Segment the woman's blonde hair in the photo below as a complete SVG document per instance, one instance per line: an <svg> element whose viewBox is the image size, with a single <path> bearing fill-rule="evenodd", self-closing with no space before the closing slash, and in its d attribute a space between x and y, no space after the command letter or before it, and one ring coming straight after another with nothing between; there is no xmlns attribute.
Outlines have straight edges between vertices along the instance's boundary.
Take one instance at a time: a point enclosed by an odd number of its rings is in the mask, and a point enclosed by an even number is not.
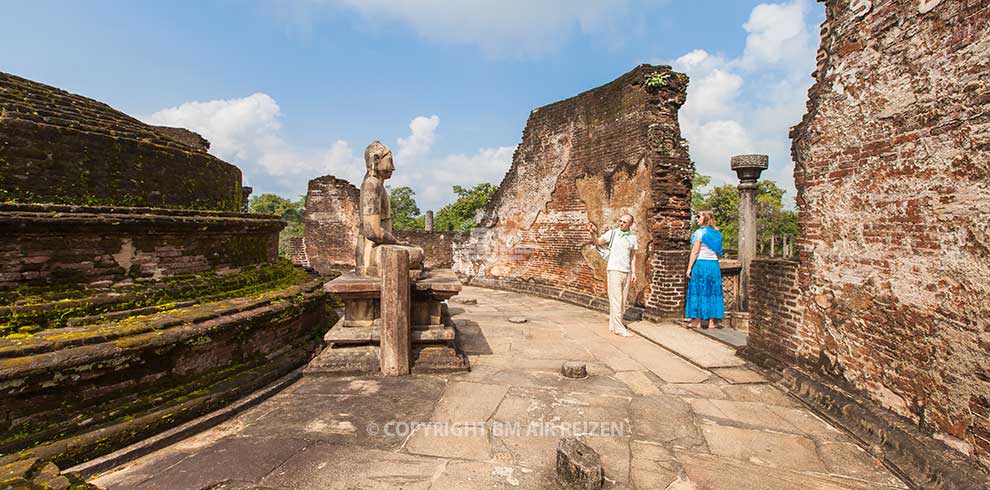
<svg viewBox="0 0 990 490"><path fill-rule="evenodd" d="M698 222L699 227L710 226L717 229L716 223L713 212L709 210L702 210L697 213L698 218Z"/></svg>

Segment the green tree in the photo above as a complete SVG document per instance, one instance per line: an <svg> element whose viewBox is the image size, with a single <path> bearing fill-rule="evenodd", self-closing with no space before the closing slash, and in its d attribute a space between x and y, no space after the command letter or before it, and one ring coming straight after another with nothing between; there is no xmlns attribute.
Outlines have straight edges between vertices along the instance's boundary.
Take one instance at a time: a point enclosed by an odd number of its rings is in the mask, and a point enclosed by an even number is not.
<svg viewBox="0 0 990 490"><path fill-rule="evenodd" d="M725 248L736 249L738 241L738 215L739 195L736 186L728 184L715 187L705 195L704 205L700 208L712 210L718 228L722 232Z"/></svg>
<svg viewBox="0 0 990 490"><path fill-rule="evenodd" d="M249 211L253 213L274 214L291 223L302 223L302 213L304 204L302 196L299 201L292 201L275 194L265 193L251 198L248 205Z"/></svg>
<svg viewBox="0 0 990 490"><path fill-rule="evenodd" d="M415 193L410 187L402 186L404 187L388 188L390 198L393 230L420 230L424 229L424 219L418 219L420 211L414 198Z"/></svg>
<svg viewBox="0 0 990 490"><path fill-rule="evenodd" d="M692 203L692 213L705 209L712 210L716 223L723 235L726 248L733 249L738 248L738 216L739 194L737 186L729 184L717 186L706 192L700 190L711 182L710 177L696 174L693 180ZM783 198L786 192L771 180L763 180L758 183L756 199L757 215L757 238L760 249L767 250L772 236L790 235L795 237L798 233L797 212L783 209Z"/></svg>
<svg viewBox="0 0 990 490"><path fill-rule="evenodd" d="M701 190L711 184L711 177L694 172L695 173L692 179L692 191L691 202L693 211L704 209L705 195Z"/></svg>
<svg viewBox="0 0 990 490"><path fill-rule="evenodd" d="M274 194L267 193L252 197L249 201L248 208L250 212L275 215L286 221L287 225L279 234L279 255L286 256L288 252L288 242L290 238L300 237L304 235L303 217L305 196L300 196L299 201L293 201Z"/></svg>
<svg viewBox="0 0 990 490"><path fill-rule="evenodd" d="M470 189L455 185L453 187L453 191L458 197L456 201L445 206L437 212L434 222L434 230L439 231L468 231L476 226L475 217L478 210L485 206L497 189L495 185L488 183L481 183Z"/></svg>

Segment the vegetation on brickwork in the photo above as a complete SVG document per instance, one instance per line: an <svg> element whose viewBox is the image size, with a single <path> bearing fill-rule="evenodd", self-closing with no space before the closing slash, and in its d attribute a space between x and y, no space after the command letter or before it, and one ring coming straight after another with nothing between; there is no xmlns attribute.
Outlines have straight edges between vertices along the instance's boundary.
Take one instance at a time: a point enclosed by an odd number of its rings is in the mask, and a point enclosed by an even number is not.
<svg viewBox="0 0 990 490"><path fill-rule="evenodd" d="M280 289L305 282L311 276L286 261L246 268L234 274L218 274L214 272L175 276L151 283L138 284L97 291L64 285L45 287L22 286L0 295L0 338L35 333L41 331L65 327L70 319L92 316L153 306L157 306L159 311L166 311L174 308L177 302L195 300L204 303L236 297L248 296L266 291ZM94 301L98 297L105 298L109 295L114 295L111 301Z"/></svg>
<svg viewBox="0 0 990 490"><path fill-rule="evenodd" d="M711 183L711 177L696 173L692 181L692 211L695 215L700 210L711 210L723 235L726 248L737 249L738 239L738 219L739 193L736 185L726 184L705 190ZM757 222L758 228L757 237L759 249L768 249L772 236L798 236L798 216L796 211L784 209L783 198L786 191L782 189L772 180L760 180L756 199L757 209ZM692 220L692 229L697 228L697 224Z"/></svg>
<svg viewBox="0 0 990 490"><path fill-rule="evenodd" d="M249 212L280 216L287 224L279 234L279 256L288 257L288 243L291 238L301 238L304 234L303 220L304 204L304 196L300 196L299 200L293 201L271 193L266 193L250 198L248 206Z"/></svg>
<svg viewBox="0 0 990 490"><path fill-rule="evenodd" d="M670 77L670 73L661 73L657 72L646 76L644 82L647 88L659 88L667 85L669 81Z"/></svg>
<svg viewBox="0 0 990 490"><path fill-rule="evenodd" d="M495 185L485 182L468 189L454 184L453 191L458 197L456 201L441 208L437 213L434 220L434 231L468 231L476 227L477 223L475 219L477 212L485 206L498 189Z"/></svg>
<svg viewBox="0 0 990 490"><path fill-rule="evenodd" d="M235 353L234 358L221 365L209 368L199 373L181 377L168 376L146 388L124 392L123 395L81 402L70 399L61 404L59 411L63 413L75 413L82 408L91 420L83 430L125 423L166 407L174 407L204 397L224 397L241 390L240 383L232 388L232 380L246 376L251 379L259 379L273 375L273 360L261 353L244 355ZM204 333L154 350L154 358L144 358L164 370L169 370L169 363L191 352L199 346L217 342L236 345L250 345L256 332L278 326L301 316L310 308L325 308L324 293L310 302L305 292L271 301L271 305L276 311L250 317L224 329L212 329ZM0 439L0 453L15 451L23 452L29 448L68 438L80 432L77 418L59 418L55 420L20 421L15 428L8 428ZM307 352L310 346L319 344L324 334L337 319L336 312L328 308L324 313L326 321L311 323L291 338L290 343L301 346ZM58 461L74 463L117 449L130 435L115 432L91 447L82 448L87 454L68 451L59 455ZM179 421L173 418L192 416L187 407L147 426L135 426L136 431L157 432L159 426ZM197 404L204 410L216 408L223 403L218 399ZM75 378L82 376L80 372L69 376L61 382L72 384ZM85 366L87 370L100 368L100 363ZM113 365L116 361L107 358L106 365Z"/></svg>

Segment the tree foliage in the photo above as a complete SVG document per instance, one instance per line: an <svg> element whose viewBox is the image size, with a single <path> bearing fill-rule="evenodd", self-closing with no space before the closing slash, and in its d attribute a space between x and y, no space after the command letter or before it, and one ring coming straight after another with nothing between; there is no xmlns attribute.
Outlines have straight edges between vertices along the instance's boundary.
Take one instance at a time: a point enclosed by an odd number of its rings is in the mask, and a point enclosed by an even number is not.
<svg viewBox="0 0 990 490"><path fill-rule="evenodd" d="M706 209L712 211L717 225L722 233L727 248L738 249L738 220L739 192L735 185L727 184L715 187L706 191L701 190L712 182L709 176L695 174L693 179L692 204L693 213ZM783 198L786 192L771 180L763 180L758 183L756 199L757 215L757 239L764 249L768 247L772 236L779 236L785 235L796 236L798 232L797 212L783 208Z"/></svg>
<svg viewBox="0 0 990 490"><path fill-rule="evenodd" d="M453 191L458 197L456 201L445 206L437 212L434 222L434 231L468 231L476 226L475 215L486 204L498 188L490 183L481 183L469 189L457 185L453 185Z"/></svg>
<svg viewBox="0 0 990 490"><path fill-rule="evenodd" d="M274 214L291 223L301 223L304 204L304 198L300 197L299 201L293 201L274 194L266 193L250 198L248 208L251 213Z"/></svg>
<svg viewBox="0 0 990 490"><path fill-rule="evenodd" d="M249 201L248 208L250 212L275 215L286 221L288 225L279 233L279 255L286 256L288 252L288 242L290 238L304 236L303 218L304 204L304 196L300 196L299 200L293 201L274 194L267 193L252 197Z"/></svg>
<svg viewBox="0 0 990 490"><path fill-rule="evenodd" d="M414 197L415 193L411 188L404 186L392 189L388 188L391 206L392 218L392 225L394 230L420 230L424 229L424 219L420 215L420 211Z"/></svg>

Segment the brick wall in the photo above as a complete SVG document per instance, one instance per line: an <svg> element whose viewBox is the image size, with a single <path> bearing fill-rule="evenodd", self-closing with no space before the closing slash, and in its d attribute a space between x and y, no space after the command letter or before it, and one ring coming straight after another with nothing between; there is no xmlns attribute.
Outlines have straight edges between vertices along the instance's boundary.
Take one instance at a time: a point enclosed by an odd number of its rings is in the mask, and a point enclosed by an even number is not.
<svg viewBox="0 0 990 490"><path fill-rule="evenodd" d="M287 254L291 262L295 265L303 267L311 267L305 248L305 237L293 237L288 239L287 244Z"/></svg>
<svg viewBox="0 0 990 490"><path fill-rule="evenodd" d="M543 284L600 297L605 295L604 264L590 244L585 226L589 221L603 227L615 227L620 216L628 211L635 219L633 230L639 238L638 273L641 280L631 295L657 313L683 314L683 291L690 209L690 181L693 170L680 136L676 112L684 101L687 77L672 72L667 86L650 90L643 85L644 77L655 72L669 72L669 67L641 66L611 82L569 99L536 109L531 113L509 171L483 213L482 226L455 246L454 269L464 276L485 278L502 284L508 281Z"/></svg>
<svg viewBox="0 0 990 490"><path fill-rule="evenodd" d="M149 126L102 103L42 84L0 72L0 202L41 203L111 206L139 206L237 211L242 207L241 174L239 169L208 154L209 143L199 135L183 129Z"/></svg>
<svg viewBox="0 0 990 490"><path fill-rule="evenodd" d="M750 308L751 316L748 340L748 347L768 353L786 362L796 361L798 354L797 349L801 336L803 309L799 301L801 292L798 283L799 262L792 260L768 258L756 258L751 262L750 277Z"/></svg>
<svg viewBox="0 0 990 490"><path fill-rule="evenodd" d="M827 1L818 69L805 118L792 132L800 226L799 306L804 309L803 325L792 345L780 345L807 362L820 361L821 370L843 381L962 452L990 467L990 282L990 187L990 56L990 3L979 0L928 1L891 0L884 2L858 2L862 10L854 11L848 2Z"/></svg>
<svg viewBox="0 0 990 490"><path fill-rule="evenodd" d="M347 181L330 175L310 180L304 216L304 239L305 253L294 260L301 260L304 255L314 269L324 274L334 271L353 270L355 263L355 250L359 221L359 203L360 191ZM451 232L395 231L396 239L424 248L425 266L433 268L450 268L453 262L452 253L453 242L462 234Z"/></svg>
<svg viewBox="0 0 990 490"><path fill-rule="evenodd" d="M432 268L451 268L453 264L453 242L462 238L462 233L448 232L404 231L398 231L394 233L398 240L418 246L423 248L425 257L424 258L425 266Z"/></svg>
<svg viewBox="0 0 990 490"><path fill-rule="evenodd" d="M312 267L322 274L353 269L355 264L355 249L357 241L357 229L359 221L359 190L347 181L333 176L324 176L310 181L306 198L304 216L304 224L305 252Z"/></svg>
<svg viewBox="0 0 990 490"><path fill-rule="evenodd" d="M214 213L141 208L92 208L49 205L0 205L0 269L0 289L9 289L24 284L66 283L75 284L142 278L158 278L178 274L187 274L274 261L277 257L278 233L285 223L269 216L232 213Z"/></svg>

